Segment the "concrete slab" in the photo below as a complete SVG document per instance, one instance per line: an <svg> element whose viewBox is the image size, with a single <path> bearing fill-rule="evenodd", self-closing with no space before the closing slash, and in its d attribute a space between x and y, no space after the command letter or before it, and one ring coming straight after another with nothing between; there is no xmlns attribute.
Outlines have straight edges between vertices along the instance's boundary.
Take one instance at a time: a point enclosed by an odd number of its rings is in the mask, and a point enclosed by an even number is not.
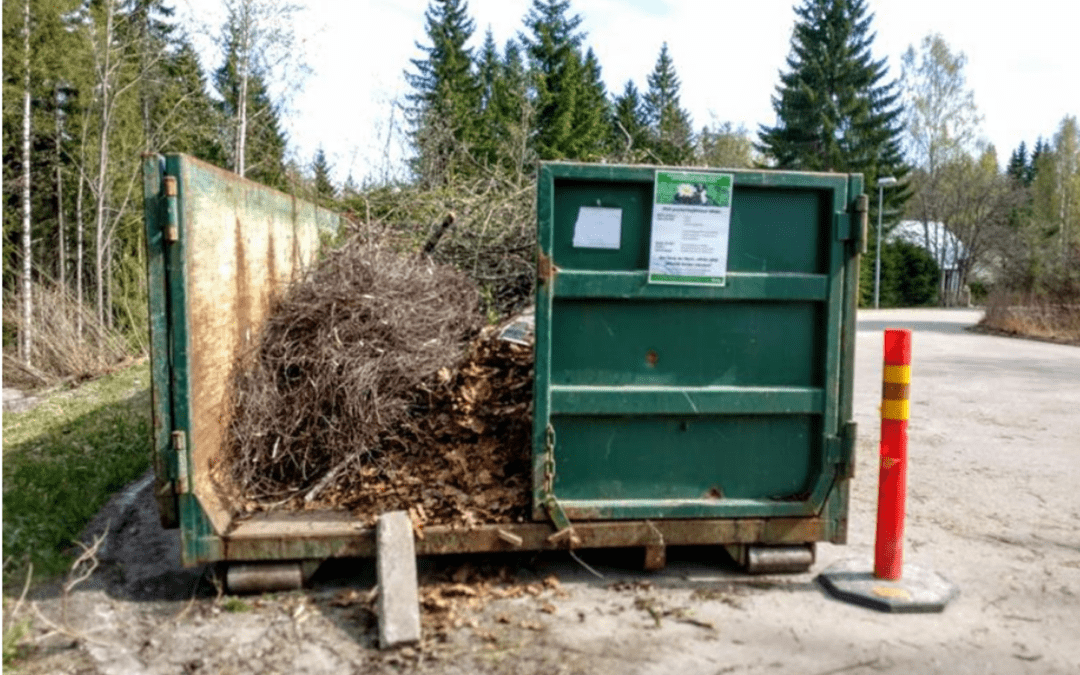
<svg viewBox="0 0 1080 675"><path fill-rule="evenodd" d="M930 613L943 611L948 602L959 594L956 586L935 572L911 565L904 565L902 579L896 581L877 579L864 561L854 560L843 560L830 566L817 578L823 587L836 598L862 606L885 612L900 613Z"/></svg>
<svg viewBox="0 0 1080 675"><path fill-rule="evenodd" d="M380 515L376 529L377 556L379 639L382 649L418 642L421 635L417 569L412 524L406 511L395 511Z"/></svg>

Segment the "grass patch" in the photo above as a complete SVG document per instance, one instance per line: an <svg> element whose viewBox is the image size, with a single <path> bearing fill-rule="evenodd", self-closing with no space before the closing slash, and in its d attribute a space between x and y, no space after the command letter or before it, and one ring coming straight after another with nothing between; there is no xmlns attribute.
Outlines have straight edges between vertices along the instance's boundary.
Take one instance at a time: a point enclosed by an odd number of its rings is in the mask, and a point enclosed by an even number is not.
<svg viewBox="0 0 1080 675"><path fill-rule="evenodd" d="M235 596L230 596L221 601L221 607L224 611L232 613L237 613L250 611L251 607L247 602L240 598Z"/></svg>
<svg viewBox="0 0 1080 675"><path fill-rule="evenodd" d="M24 619L9 627L5 627L3 631L3 667L9 668L15 665L19 658L23 656L26 649L23 640L29 632L30 627L30 623L29 619Z"/></svg>
<svg viewBox="0 0 1080 675"><path fill-rule="evenodd" d="M73 559L73 541L112 494L143 473L151 463L152 439L149 366L145 361L68 391L52 392L33 411L3 414L3 579L5 587L20 587L28 562L33 562L37 581L48 580L66 571Z"/></svg>

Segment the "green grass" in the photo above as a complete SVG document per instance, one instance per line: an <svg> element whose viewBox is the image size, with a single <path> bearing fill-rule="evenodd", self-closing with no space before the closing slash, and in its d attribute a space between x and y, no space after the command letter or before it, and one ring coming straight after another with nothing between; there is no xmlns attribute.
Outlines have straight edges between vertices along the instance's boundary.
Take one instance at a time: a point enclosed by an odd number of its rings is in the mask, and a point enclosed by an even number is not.
<svg viewBox="0 0 1080 675"><path fill-rule="evenodd" d="M145 362L82 385L78 389L52 392L33 410L23 413L3 413L3 580L5 588L21 588L28 561L33 561L35 582L51 579L67 570L73 559L74 539L112 494L143 473L150 465L152 446L149 366Z"/></svg>
<svg viewBox="0 0 1080 675"><path fill-rule="evenodd" d="M227 612L234 613L245 612L250 611L251 607L247 602L240 598L235 596L227 596L221 603L222 609Z"/></svg>

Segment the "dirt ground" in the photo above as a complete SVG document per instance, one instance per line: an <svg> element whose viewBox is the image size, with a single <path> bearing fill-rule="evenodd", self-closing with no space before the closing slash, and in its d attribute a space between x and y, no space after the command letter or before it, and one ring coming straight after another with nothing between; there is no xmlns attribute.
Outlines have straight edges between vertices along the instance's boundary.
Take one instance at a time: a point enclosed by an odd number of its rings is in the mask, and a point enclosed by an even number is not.
<svg viewBox="0 0 1080 675"><path fill-rule="evenodd" d="M377 651L375 623L366 596L375 580L371 561L346 561L324 566L309 590L235 599L218 597L213 569L180 569L177 532L160 530L147 477L118 494L87 530L89 536L109 527L98 572L65 599L56 588L39 588L22 612L34 618L37 652L21 666L21 672L117 675L191 673L669 673L717 675L721 673L1080 673L1080 348L965 332L980 316L973 310L881 310L859 313L855 413L860 431L848 546L819 545L817 564L806 574L752 577L738 573L718 549L670 550L668 568L656 574L639 572L641 551L581 552L579 557L604 577L600 579L564 553L535 556L448 558L421 561L426 639L419 647L386 652ZM942 614L890 615L842 603L824 595L814 576L833 561L855 558L872 567L882 340L884 327L912 327L914 343L906 561L943 574L962 590Z"/></svg>

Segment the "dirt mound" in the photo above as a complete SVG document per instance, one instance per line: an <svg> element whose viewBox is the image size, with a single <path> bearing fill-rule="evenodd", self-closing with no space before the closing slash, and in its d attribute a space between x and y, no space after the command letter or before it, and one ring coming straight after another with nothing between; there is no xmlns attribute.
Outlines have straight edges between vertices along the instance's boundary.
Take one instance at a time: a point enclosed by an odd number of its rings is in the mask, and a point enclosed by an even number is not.
<svg viewBox="0 0 1080 675"><path fill-rule="evenodd" d="M415 523L504 522L524 515L527 509L531 424L532 348L499 340L493 327L476 333L482 322L476 287L460 273L422 258L406 257L353 240L327 256L273 308L255 349L241 358L233 376L233 409L224 461L215 473L229 501L243 512L271 509L349 508L373 518L385 510L411 509Z"/></svg>

